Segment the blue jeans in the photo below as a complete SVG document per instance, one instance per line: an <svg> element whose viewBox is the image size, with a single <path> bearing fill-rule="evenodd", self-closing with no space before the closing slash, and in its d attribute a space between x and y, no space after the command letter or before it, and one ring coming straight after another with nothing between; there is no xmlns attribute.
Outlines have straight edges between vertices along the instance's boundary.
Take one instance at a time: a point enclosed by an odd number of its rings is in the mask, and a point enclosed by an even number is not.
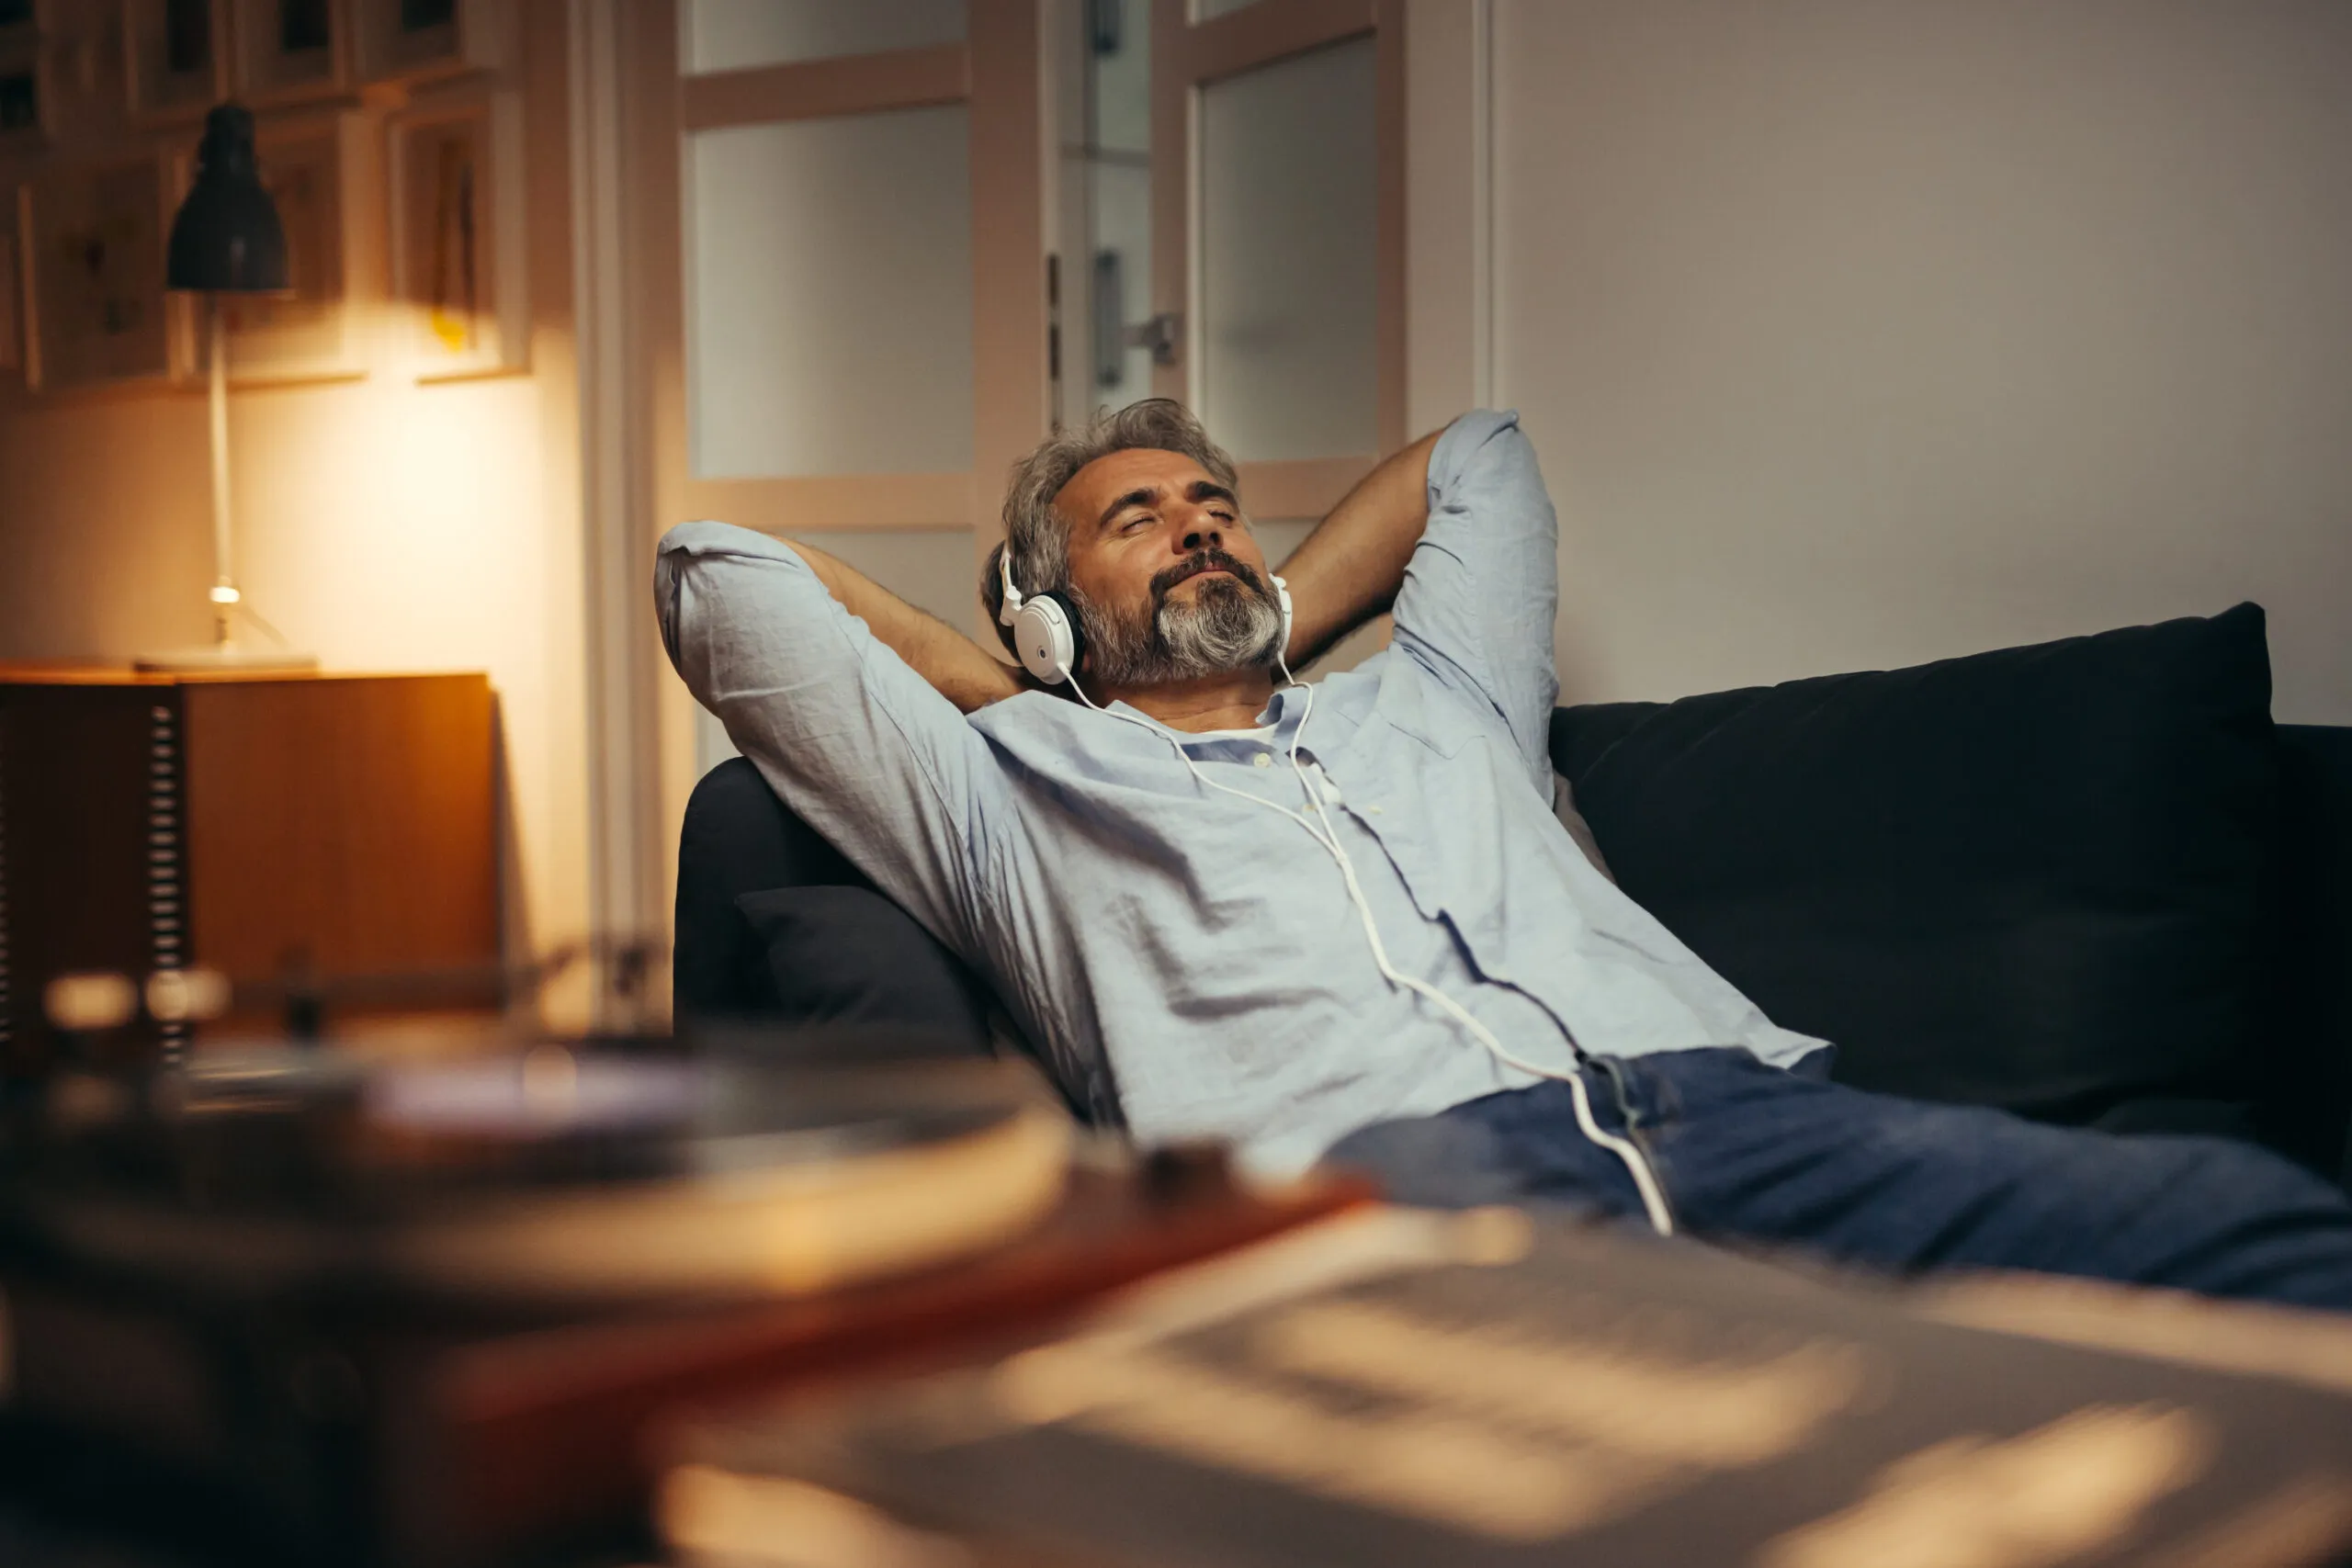
<svg viewBox="0 0 2352 1568"><path fill-rule="evenodd" d="M2068 1274L2352 1311L2352 1206L2341 1191L2275 1155L2219 1138L2113 1134L2036 1124L1998 1111L1924 1103L1829 1083L1826 1051L1781 1071L1738 1049L1702 1049L1591 1062L1583 1071L1597 1121L1645 1146L1683 1233L1701 1239L1756 1242L1886 1270L1979 1267ZM1375 1124L1345 1137L1326 1157L1371 1169L1396 1201L1441 1206L1551 1201L1599 1216L1645 1224L1640 1200L1623 1163L1579 1133L1567 1084L1548 1082L1466 1102L1436 1115Z"/></svg>

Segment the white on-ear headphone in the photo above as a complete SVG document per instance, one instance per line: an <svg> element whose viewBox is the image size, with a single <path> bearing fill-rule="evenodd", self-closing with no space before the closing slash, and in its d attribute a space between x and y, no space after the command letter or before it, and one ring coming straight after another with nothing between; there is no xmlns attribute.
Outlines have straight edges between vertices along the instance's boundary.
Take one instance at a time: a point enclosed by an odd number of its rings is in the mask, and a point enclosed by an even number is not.
<svg viewBox="0 0 2352 1568"><path fill-rule="evenodd" d="M1072 680L1085 646L1079 617L1065 596L1053 590L1024 597L1012 581L1010 543L999 554L1002 596L999 624L1012 629L1014 650L1024 668L1041 682L1051 685ZM1278 604L1280 626L1276 652L1278 660L1286 655L1293 621L1293 604L1283 578L1268 574Z"/></svg>
<svg viewBox="0 0 2352 1568"><path fill-rule="evenodd" d="M1053 591L1024 597L1012 582L1010 542L999 552L1002 598L999 624L1013 630L1014 651L1025 669L1039 682L1051 685L1071 680L1084 649L1083 634L1072 607L1061 594Z"/></svg>

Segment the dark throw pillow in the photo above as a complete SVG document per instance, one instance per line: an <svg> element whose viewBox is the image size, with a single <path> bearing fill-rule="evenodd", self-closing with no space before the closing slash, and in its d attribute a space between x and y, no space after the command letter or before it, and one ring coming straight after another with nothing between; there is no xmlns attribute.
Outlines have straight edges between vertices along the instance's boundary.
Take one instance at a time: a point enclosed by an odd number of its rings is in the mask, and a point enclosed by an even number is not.
<svg viewBox="0 0 2352 1568"><path fill-rule="evenodd" d="M1837 1043L1838 1078L1860 1087L1950 1101L1998 1105L2052 1120L2137 1126L2165 1102L2203 1106L2189 1120L2220 1124L2259 1080L2263 883L2275 849L2277 785L2263 611L2249 603L2211 619L2185 619L1894 671L1825 677L1647 706L1619 705L1559 714L1554 748L1620 885L1781 1024Z"/></svg>
<svg viewBox="0 0 2352 1568"><path fill-rule="evenodd" d="M985 998L970 971L893 901L866 887L795 886L742 894L735 901L764 953L784 1023L801 1026L855 1027L866 1032L899 1032L924 1049L989 1053Z"/></svg>
<svg viewBox="0 0 2352 1568"><path fill-rule="evenodd" d="M738 906L738 897L762 890L816 885L871 887L870 883L782 803L749 760L735 756L709 770L691 794L681 832L675 906L673 991L678 1018L701 1022L746 1021L774 1013L766 953Z"/></svg>

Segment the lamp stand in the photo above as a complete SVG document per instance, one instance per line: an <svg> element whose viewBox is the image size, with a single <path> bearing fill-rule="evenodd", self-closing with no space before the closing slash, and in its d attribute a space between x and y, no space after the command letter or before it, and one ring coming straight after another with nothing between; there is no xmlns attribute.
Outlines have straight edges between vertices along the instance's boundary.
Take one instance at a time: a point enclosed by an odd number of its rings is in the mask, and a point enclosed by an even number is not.
<svg viewBox="0 0 2352 1568"><path fill-rule="evenodd" d="M214 641L207 647L141 656L133 661L136 669L147 671L196 672L206 671L296 671L316 669L315 655L254 648L236 641L234 620L243 598L232 573L231 484L228 421L226 328L219 292L207 292L209 374L209 434L214 580L209 594L214 618Z"/></svg>

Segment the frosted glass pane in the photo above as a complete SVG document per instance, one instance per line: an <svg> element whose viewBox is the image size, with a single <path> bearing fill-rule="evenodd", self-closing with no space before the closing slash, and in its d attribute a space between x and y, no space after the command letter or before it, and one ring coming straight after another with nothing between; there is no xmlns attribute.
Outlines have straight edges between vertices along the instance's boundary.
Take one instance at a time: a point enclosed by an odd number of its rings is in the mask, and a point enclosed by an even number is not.
<svg viewBox="0 0 2352 1568"><path fill-rule="evenodd" d="M959 471L971 468L973 412L971 210L966 109L960 105L732 128L695 134L688 149L688 397L694 473L703 478Z"/></svg>
<svg viewBox="0 0 2352 1568"><path fill-rule="evenodd" d="M1200 95L1200 244L1203 358L1196 397L1211 432L1241 460L1270 460L1370 453L1376 450L1376 208L1374 41L1366 37L1207 85Z"/></svg>
<svg viewBox="0 0 2352 1568"><path fill-rule="evenodd" d="M966 38L966 0L689 0L685 14L687 70L700 73L914 48L959 41Z"/></svg>
<svg viewBox="0 0 2352 1568"><path fill-rule="evenodd" d="M1116 317L1122 328L1140 323L1151 316L1151 172L1147 164L1097 162L1092 164L1091 188L1097 263L1089 288L1102 287L1110 274L1100 259L1105 252L1116 254L1121 298ZM1151 395L1152 359L1148 347L1132 346L1119 353L1120 378L1110 383L1102 382L1091 361L1085 368L1094 401L1116 407Z"/></svg>
<svg viewBox="0 0 2352 1568"><path fill-rule="evenodd" d="M1119 13L1115 33L1117 48L1106 51L1100 47L1106 35L1090 30L1091 78L1089 95L1091 118L1090 142L1093 150L1146 153L1150 148L1150 0L1102 0Z"/></svg>

